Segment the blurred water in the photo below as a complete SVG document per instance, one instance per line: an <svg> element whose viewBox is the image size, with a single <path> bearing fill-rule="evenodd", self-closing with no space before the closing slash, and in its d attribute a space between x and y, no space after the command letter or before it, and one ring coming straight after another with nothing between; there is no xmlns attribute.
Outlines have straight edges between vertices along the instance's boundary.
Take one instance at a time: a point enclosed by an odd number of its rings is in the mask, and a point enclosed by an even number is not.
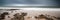
<svg viewBox="0 0 60 20"><path fill-rule="evenodd" d="M16 4L38 4L41 5L39 4L48 5L56 5L54 6L58 5L58 0L0 0L0 4L2 5L6 5L9 4L7 5Z"/></svg>

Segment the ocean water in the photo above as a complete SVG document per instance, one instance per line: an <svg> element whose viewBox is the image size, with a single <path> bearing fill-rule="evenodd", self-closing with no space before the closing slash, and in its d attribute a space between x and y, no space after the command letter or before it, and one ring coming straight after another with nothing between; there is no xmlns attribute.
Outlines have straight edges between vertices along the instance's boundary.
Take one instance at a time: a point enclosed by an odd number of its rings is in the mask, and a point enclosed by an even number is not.
<svg viewBox="0 0 60 20"><path fill-rule="evenodd" d="M58 0L0 0L0 4L3 5L7 5L18 4L37 4L42 5L40 4L45 5L58 5Z"/></svg>

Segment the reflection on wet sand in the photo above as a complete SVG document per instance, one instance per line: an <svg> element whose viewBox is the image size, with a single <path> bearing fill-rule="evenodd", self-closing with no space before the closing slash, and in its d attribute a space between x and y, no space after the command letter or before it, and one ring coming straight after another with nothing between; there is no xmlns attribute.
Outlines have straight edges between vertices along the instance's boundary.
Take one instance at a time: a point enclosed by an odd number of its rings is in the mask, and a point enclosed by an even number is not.
<svg viewBox="0 0 60 20"><path fill-rule="evenodd" d="M14 12L14 11L11 13L7 12L3 12L0 16L0 20L6 20L4 19L11 20L56 20L60 19L60 17L57 17L46 14L44 15L45 14L40 14L36 16L28 16L30 15L26 12L25 14L25 12L21 12L21 14L16 11L17 13ZM13 16L12 14L13 12L14 14ZM8 16L11 14L12 16ZM6 17L7 14L7 19ZM13 18L12 19L12 17L13 17Z"/></svg>

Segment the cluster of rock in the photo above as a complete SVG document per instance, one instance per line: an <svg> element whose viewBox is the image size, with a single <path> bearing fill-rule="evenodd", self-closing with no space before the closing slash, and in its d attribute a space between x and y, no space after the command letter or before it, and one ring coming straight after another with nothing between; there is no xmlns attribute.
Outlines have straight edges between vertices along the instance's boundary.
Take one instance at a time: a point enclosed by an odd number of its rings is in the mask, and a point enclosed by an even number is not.
<svg viewBox="0 0 60 20"><path fill-rule="evenodd" d="M24 20L24 16L28 15L26 14L28 13L22 13L20 16L19 13L17 13L13 16L15 17L10 19L13 20Z"/></svg>
<svg viewBox="0 0 60 20"><path fill-rule="evenodd" d="M57 17L48 15L44 15L42 14L38 16L35 16L35 18L39 20L43 19L48 20L57 20Z"/></svg>
<svg viewBox="0 0 60 20"><path fill-rule="evenodd" d="M8 12L2 12L4 13L0 15L0 20L4 20L6 15L9 15Z"/></svg>

